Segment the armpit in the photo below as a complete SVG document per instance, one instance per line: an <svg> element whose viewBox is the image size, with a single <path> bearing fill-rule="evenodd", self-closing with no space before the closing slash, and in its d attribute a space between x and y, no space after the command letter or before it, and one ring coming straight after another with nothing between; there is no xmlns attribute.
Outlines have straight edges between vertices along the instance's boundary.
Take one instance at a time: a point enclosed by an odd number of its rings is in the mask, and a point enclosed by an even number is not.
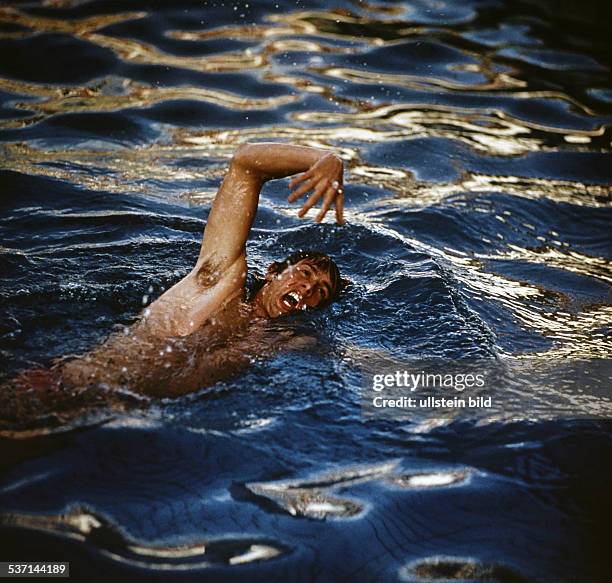
<svg viewBox="0 0 612 583"><path fill-rule="evenodd" d="M216 285L220 280L223 273L219 265L210 261L204 261L201 266L198 267L196 275L196 281L199 286L206 288Z"/></svg>

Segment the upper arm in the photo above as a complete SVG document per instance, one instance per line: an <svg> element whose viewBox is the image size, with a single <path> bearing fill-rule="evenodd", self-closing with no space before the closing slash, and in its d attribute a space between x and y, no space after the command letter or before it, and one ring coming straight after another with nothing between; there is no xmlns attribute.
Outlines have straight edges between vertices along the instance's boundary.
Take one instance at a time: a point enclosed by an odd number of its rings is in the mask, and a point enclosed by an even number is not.
<svg viewBox="0 0 612 583"><path fill-rule="evenodd" d="M245 262L245 246L257 210L259 195L263 181L259 174L241 161L240 147L232 160L227 173L214 200L204 232L198 265L207 272L211 271L222 274L238 261Z"/></svg>

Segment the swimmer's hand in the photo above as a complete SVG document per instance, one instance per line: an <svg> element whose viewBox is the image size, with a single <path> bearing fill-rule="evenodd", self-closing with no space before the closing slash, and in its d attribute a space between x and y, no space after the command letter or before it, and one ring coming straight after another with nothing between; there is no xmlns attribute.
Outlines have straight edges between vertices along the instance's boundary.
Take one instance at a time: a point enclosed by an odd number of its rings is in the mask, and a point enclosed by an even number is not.
<svg viewBox="0 0 612 583"><path fill-rule="evenodd" d="M301 208L298 213L298 217L304 217L310 209L322 198L324 202L314 221L320 224L333 203L335 204L336 220L338 224L343 224L344 193L343 188L343 161L337 156L330 152L322 157L305 172L293 179L290 183L290 187L293 191L288 198L288 202L293 202L300 198L310 191L313 191ZM299 188L295 188L300 184Z"/></svg>

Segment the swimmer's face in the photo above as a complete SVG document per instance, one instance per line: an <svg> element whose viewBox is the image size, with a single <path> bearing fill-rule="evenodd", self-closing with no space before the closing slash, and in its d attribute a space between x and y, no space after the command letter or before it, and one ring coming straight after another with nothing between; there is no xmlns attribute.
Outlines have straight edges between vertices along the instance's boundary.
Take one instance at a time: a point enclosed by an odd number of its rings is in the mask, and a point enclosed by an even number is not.
<svg viewBox="0 0 612 583"><path fill-rule="evenodd" d="M289 266L279 274L269 272L266 283L257 294L256 301L265 311L269 317L274 318L296 311L317 308L328 303L335 292L329 272L320 268L308 259L303 259L298 262Z"/></svg>

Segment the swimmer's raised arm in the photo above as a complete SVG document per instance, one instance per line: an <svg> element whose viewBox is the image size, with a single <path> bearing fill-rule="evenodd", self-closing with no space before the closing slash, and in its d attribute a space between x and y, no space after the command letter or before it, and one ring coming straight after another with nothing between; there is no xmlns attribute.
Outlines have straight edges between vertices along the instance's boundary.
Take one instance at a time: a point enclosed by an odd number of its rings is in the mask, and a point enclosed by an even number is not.
<svg viewBox="0 0 612 583"><path fill-rule="evenodd" d="M343 164L341 159L329 151L313 148L283 144L267 143L257 143L241 145L237 153L237 157L247 170L258 174L262 180L281 178L303 172L301 176L291 180L290 187L295 188L298 184L304 183L290 195L288 201L293 202L312 189L313 193L300 210L299 216L303 216L322 198L324 203L315 220L319 222L323 219L331 204L335 202L337 214L336 218L338 223L342 223L343 201L342 183L343 179Z"/></svg>
<svg viewBox="0 0 612 583"><path fill-rule="evenodd" d="M320 223L331 206L335 203L337 223L343 223L343 164L341 159L329 151L306 147L275 143L242 144L233 156L229 169L214 201L205 230L198 264L212 259L221 272L237 264L245 264L245 246L257 209L261 187L268 180L285 177L300 173L291 183L292 188L299 186L289 197L288 201L293 202L308 192L313 191L300 210L298 216L304 216L319 200L323 200L322 208L314 220Z"/></svg>

